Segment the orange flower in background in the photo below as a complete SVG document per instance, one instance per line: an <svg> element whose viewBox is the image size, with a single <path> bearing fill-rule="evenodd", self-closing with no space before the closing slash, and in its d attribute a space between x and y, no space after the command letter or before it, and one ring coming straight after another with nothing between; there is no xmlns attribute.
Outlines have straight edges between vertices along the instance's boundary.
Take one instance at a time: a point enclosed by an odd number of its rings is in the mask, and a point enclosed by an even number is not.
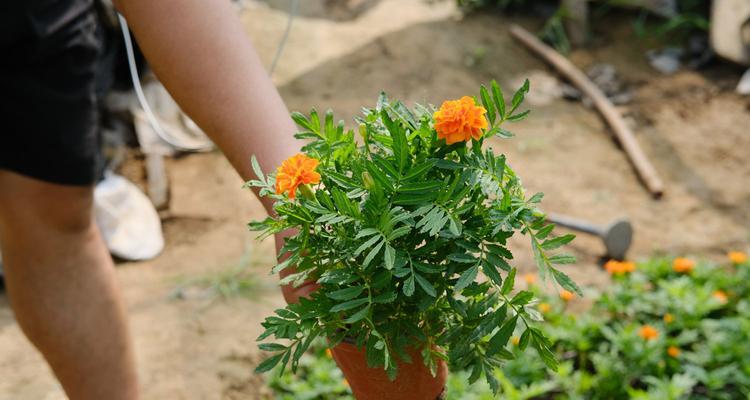
<svg viewBox="0 0 750 400"><path fill-rule="evenodd" d="M623 275L634 272L636 268L635 263L627 261L622 262L615 260L609 260L604 266L605 270L612 275Z"/></svg>
<svg viewBox="0 0 750 400"><path fill-rule="evenodd" d="M514 335L511 339L512 344L518 346L520 342L520 338L515 336Z"/></svg>
<svg viewBox="0 0 750 400"><path fill-rule="evenodd" d="M668 324L674 321L674 317L672 314L668 313L666 313L663 317L664 322Z"/></svg>
<svg viewBox="0 0 750 400"><path fill-rule="evenodd" d="M562 300L566 302L571 301L573 298L574 300L575 295L574 293L564 289L560 291L559 295Z"/></svg>
<svg viewBox="0 0 750 400"><path fill-rule="evenodd" d="M675 272L682 273L691 273L695 265L694 261L687 258L679 257L674 259L672 267Z"/></svg>
<svg viewBox="0 0 750 400"><path fill-rule="evenodd" d="M728 257L732 263L736 265L745 263L748 259L748 255L745 253L738 251L733 251L728 253Z"/></svg>
<svg viewBox="0 0 750 400"><path fill-rule="evenodd" d="M622 270L626 273L631 273L635 271L636 269L636 264L633 262L629 261L625 261L621 263Z"/></svg>
<svg viewBox="0 0 750 400"><path fill-rule="evenodd" d="M276 179L276 194L287 192L290 199L295 199L297 189L300 185L309 184L316 184L320 182L320 175L315 170L320 162L301 153L299 153L284 161L278 169Z"/></svg>
<svg viewBox="0 0 750 400"><path fill-rule="evenodd" d="M536 283L537 277L535 274L531 273L528 273L523 276L523 277L525 281L528 285L532 285Z"/></svg>
<svg viewBox="0 0 750 400"><path fill-rule="evenodd" d="M538 307L539 311L543 313L547 313L551 311L551 305L547 303L540 303Z"/></svg>
<svg viewBox="0 0 750 400"><path fill-rule="evenodd" d="M671 357L676 358L680 355L681 351L678 347L674 346L669 346L667 350L668 355Z"/></svg>
<svg viewBox="0 0 750 400"><path fill-rule="evenodd" d="M330 349L328 347L325 351L326 357L330 359L332 359L332 353Z"/></svg>
<svg viewBox="0 0 750 400"><path fill-rule="evenodd" d="M445 139L448 145L473 139L479 139L482 134L482 130L488 128L488 123L485 115L487 111L484 107L480 106L475 103L474 99L468 96L465 96L458 100L445 101L441 106L440 109L433 114L435 131L436 130L438 139Z"/></svg>
<svg viewBox="0 0 750 400"><path fill-rule="evenodd" d="M643 339L648 341L651 340L658 338L659 334L658 330L653 327L649 325L643 325L640 329L638 335L643 338Z"/></svg>
<svg viewBox="0 0 750 400"><path fill-rule="evenodd" d="M727 303L728 299L728 297L727 293L721 290L715 290L717 291L713 292L712 297L717 300L721 303L723 304Z"/></svg>

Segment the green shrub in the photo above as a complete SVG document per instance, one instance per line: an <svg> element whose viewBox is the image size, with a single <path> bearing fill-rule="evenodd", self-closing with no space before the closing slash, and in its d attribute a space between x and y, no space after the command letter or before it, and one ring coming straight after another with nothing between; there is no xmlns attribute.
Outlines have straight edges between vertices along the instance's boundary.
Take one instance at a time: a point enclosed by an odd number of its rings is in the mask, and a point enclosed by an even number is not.
<svg viewBox="0 0 750 400"><path fill-rule="evenodd" d="M594 303L589 311L578 314L570 312L564 300L539 294L543 301L535 306L548 322L543 327L554 343L554 351L561 362L557 373L547 370L537 353L523 352L518 345L512 346L515 358L494 373L505 399L747 399L750 394L750 264L747 260L734 265L718 265L681 259L658 258L640 264L631 272L607 266L613 273L613 284L598 295L592 292ZM449 399L478 400L495 398L487 384L481 381L469 386L466 373L451 374L448 383ZM303 368L319 369L335 376L332 381L340 380L335 364L318 349L305 363ZM313 377L317 372L306 369L303 375L307 385L318 390L326 385L327 380L318 384ZM341 391L296 398L323 399L340 398ZM289 374L270 382L278 394L286 390L279 383L290 378ZM682 265L682 272L675 271L674 264ZM541 293L540 287L532 285L535 292Z"/></svg>

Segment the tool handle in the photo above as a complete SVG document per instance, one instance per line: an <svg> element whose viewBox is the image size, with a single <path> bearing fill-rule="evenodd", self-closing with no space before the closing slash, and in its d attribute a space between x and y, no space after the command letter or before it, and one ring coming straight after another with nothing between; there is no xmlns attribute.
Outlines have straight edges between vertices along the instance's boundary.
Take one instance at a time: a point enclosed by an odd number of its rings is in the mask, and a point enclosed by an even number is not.
<svg viewBox="0 0 750 400"><path fill-rule="evenodd" d="M565 216L551 214L546 218L557 226L561 226L570 229L587 233L598 236L603 237L606 229L602 226L590 223L586 221Z"/></svg>

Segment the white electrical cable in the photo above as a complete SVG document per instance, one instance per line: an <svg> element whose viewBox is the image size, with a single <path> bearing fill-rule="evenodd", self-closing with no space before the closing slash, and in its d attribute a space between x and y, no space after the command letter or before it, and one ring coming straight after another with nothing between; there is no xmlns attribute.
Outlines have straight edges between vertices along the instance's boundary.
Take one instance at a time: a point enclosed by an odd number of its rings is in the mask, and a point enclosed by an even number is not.
<svg viewBox="0 0 750 400"><path fill-rule="evenodd" d="M274 72L281 55L286 44L292 27L294 19L298 11L299 0L291 0L291 2L288 20L286 28L278 47L275 55L270 67L269 74L271 76Z"/></svg>
<svg viewBox="0 0 750 400"><path fill-rule="evenodd" d="M186 147L172 139L170 135L165 132L149 105L145 97L137 69L132 42L127 22L121 14L117 13L118 18L123 35L131 78L138 101L145 113L147 119L153 130L161 139L180 150L187 151L198 151L207 150L205 146L198 148ZM288 22L284 33L278 47L270 68L269 76L273 74L288 39L299 4L299 0L291 0Z"/></svg>
<svg viewBox="0 0 750 400"><path fill-rule="evenodd" d="M136 65L133 46L127 22L123 16L118 13L118 18L123 35L131 78L138 101L145 113L147 120L156 134L163 140L169 144L180 150L187 151L194 151L199 149L186 147L172 139L170 135L165 132L149 105L145 97Z"/></svg>

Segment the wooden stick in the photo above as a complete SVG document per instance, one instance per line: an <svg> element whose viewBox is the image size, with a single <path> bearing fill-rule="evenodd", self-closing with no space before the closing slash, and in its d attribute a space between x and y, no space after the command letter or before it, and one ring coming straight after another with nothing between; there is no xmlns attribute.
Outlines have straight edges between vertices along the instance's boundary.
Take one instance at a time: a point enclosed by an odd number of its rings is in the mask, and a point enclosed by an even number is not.
<svg viewBox="0 0 750 400"><path fill-rule="evenodd" d="M614 106L600 89L582 72L566 58L542 42L522 27L513 24L510 29L511 35L550 64L584 93L588 97L592 100L595 106L612 129L617 139L625 151L636 171L647 188L655 198L660 198L664 191L664 186L656 171L643 152L630 129Z"/></svg>

